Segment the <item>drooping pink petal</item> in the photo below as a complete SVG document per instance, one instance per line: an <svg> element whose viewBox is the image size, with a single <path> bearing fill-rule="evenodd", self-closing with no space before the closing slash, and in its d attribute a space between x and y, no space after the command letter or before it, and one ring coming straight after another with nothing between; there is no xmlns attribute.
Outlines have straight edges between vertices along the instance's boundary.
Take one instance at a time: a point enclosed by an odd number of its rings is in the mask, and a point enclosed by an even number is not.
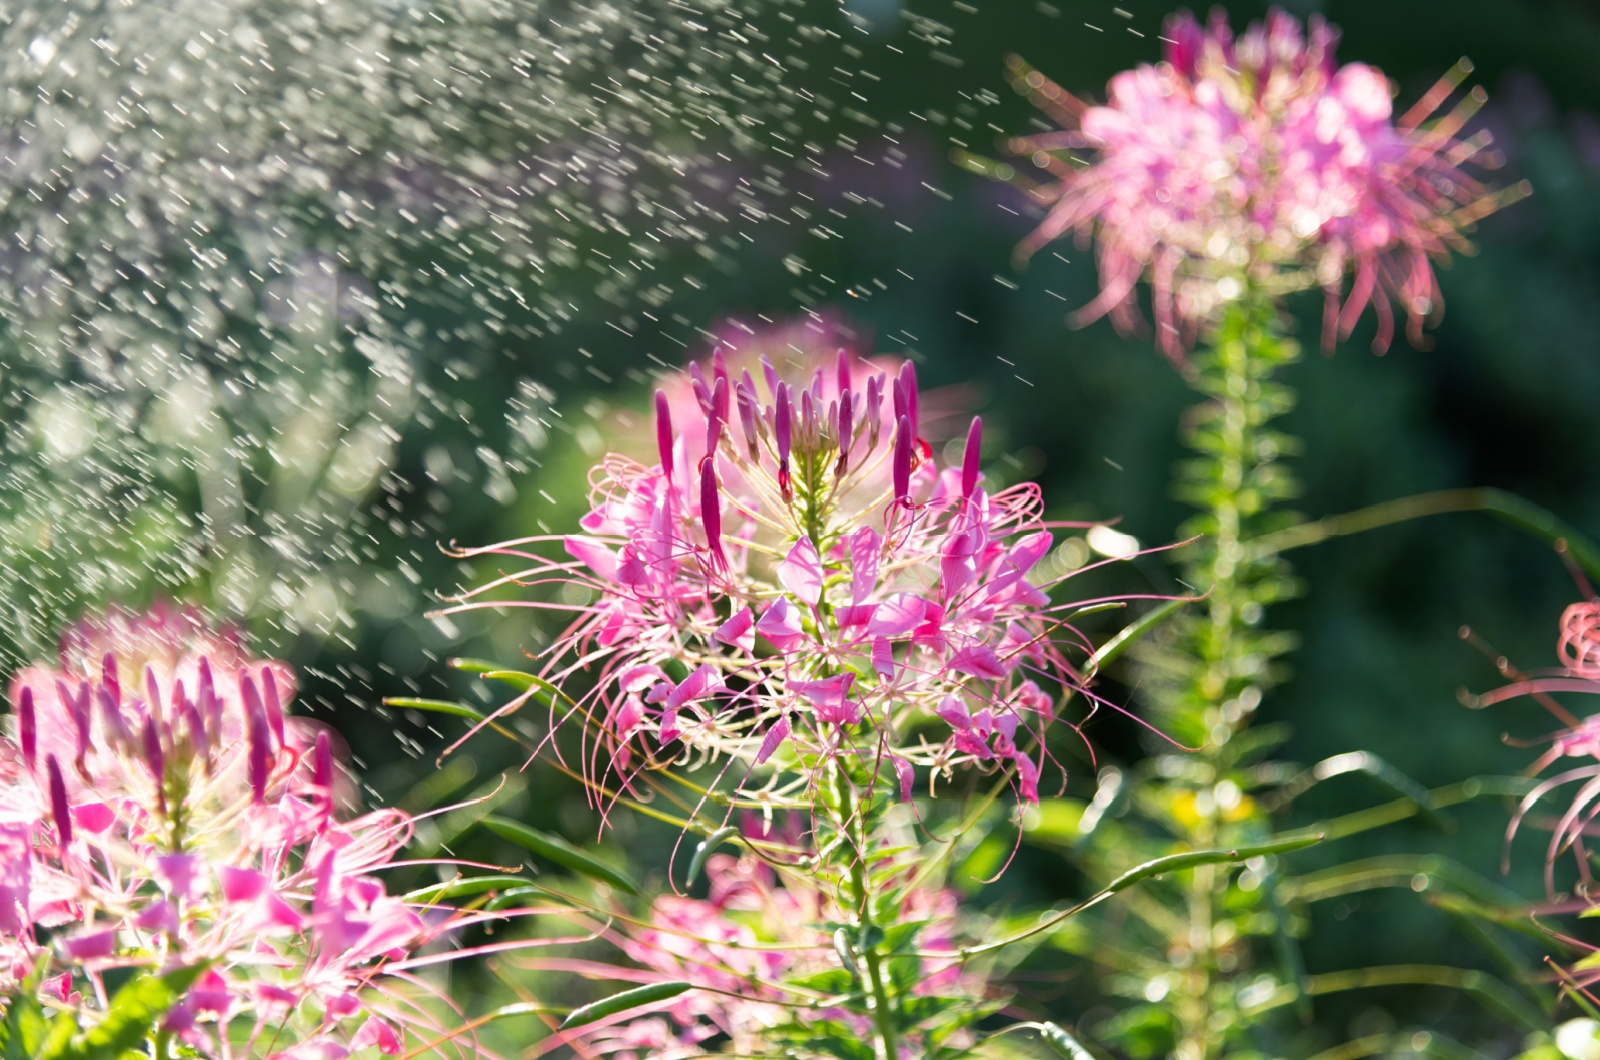
<svg viewBox="0 0 1600 1060"><path fill-rule="evenodd" d="M749 607L739 607L730 618L719 626L714 634L714 639L718 642L748 653L754 650L754 619Z"/></svg>
<svg viewBox="0 0 1600 1060"><path fill-rule="evenodd" d="M781 651L790 651L807 639L801 624L799 612L786 596L782 596L765 612L756 624L755 630Z"/></svg>

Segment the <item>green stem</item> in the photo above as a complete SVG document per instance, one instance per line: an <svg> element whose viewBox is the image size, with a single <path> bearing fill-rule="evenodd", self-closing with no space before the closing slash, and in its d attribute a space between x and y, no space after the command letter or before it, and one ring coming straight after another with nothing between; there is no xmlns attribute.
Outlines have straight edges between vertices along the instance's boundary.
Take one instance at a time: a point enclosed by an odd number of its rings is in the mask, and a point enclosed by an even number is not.
<svg viewBox="0 0 1600 1060"><path fill-rule="evenodd" d="M851 890L858 917L857 938L868 986L872 996L872 1015L878 1037L877 1060L899 1060L895 1009L890 999L884 975L879 942L871 937L873 928L871 902L867 871L869 831L865 813L856 798L854 789L843 765L835 764L835 781L839 803L840 831L846 834L855 833L857 850L850 871Z"/></svg>
<svg viewBox="0 0 1600 1060"><path fill-rule="evenodd" d="M1560 545L1579 567L1593 578L1600 579L1600 546L1544 509L1516 495L1494 488L1468 488L1433 492L1387 501L1347 513L1301 524L1254 539L1249 544L1250 557L1263 557L1325 541L1331 538L1363 532L1433 515L1482 511L1554 545Z"/></svg>

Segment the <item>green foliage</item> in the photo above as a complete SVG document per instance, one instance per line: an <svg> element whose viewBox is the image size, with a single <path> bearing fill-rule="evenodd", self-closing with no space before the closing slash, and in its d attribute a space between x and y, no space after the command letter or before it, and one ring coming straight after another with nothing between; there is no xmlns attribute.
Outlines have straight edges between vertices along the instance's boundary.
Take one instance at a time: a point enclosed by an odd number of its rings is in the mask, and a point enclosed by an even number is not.
<svg viewBox="0 0 1600 1060"><path fill-rule="evenodd" d="M623 991L574 1010L563 1020L560 1026L563 1030L599 1020L634 1009L657 1004L676 997L691 989L691 984L684 982L654 983Z"/></svg>

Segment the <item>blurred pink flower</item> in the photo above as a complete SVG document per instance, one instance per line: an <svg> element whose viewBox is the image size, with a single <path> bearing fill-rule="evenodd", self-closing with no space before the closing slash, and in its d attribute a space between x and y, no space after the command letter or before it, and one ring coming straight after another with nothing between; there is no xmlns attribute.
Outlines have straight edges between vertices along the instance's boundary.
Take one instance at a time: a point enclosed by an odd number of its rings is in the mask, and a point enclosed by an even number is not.
<svg viewBox="0 0 1600 1060"><path fill-rule="evenodd" d="M416 949L479 918L391 897L378 877L412 835L413 819L399 810L380 810L348 819L338 806L349 783L335 761L331 731L287 713L296 684L287 664L249 657L234 635L215 633L191 610L159 607L144 615L116 612L68 631L58 667L29 666L10 683L11 727L0 747L0 992L14 993L40 958L46 958L45 1009L72 1012L79 1026L91 1026L104 1015L106 973L131 968L157 971L205 963L207 973L166 1017L165 1024L196 1056L257 1056L256 1044L282 1056L339 1056L364 1047L392 1055L450 1034L414 995L405 970ZM244 1047L233 1029L241 1020L249 1036Z"/></svg>
<svg viewBox="0 0 1600 1060"><path fill-rule="evenodd" d="M658 1011L584 1033L585 1040L598 1051L619 1057L704 1055L702 1051L674 1052L723 1034L735 1053L759 1053L765 1033L787 1023L790 1031L821 1020L856 1022L863 1037L872 1034L869 1020L836 1007L795 1007L796 998L814 996L815 989L792 994L785 985L844 969L830 926L849 921L851 914L810 880L785 875L781 883L771 866L751 856L716 855L706 862L710 893L706 900L664 895L654 901L647 926L636 928L620 941L625 952L653 975L644 981L682 981L697 986ZM915 996L946 994L981 1000L989 989L975 963L956 960L957 901L951 892L922 887L904 891L901 921L920 925L903 946L930 954L951 952L950 960L924 955ZM907 1055L917 1055L914 1039L906 1043Z"/></svg>
<svg viewBox="0 0 1600 1060"><path fill-rule="evenodd" d="M1105 105L1088 106L1019 61L1013 65L1018 87L1067 130L1012 140L1011 149L1032 159L1055 179L1034 191L1049 215L1019 250L1028 255L1070 231L1095 241L1103 291L1077 315L1082 322L1108 315L1125 332L1140 324L1134 289L1142 277L1150 280L1160 348L1179 358L1220 308L1254 286L1277 292L1315 285L1326 291L1323 345L1348 334L1369 304L1378 315L1377 350L1387 348L1393 334L1393 299L1407 315L1413 343L1442 303L1430 259L1470 248L1462 231L1504 202L1461 168L1487 144L1487 137L1457 138L1464 123L1485 98L1478 89L1453 113L1424 126L1471 67L1464 62L1396 120L1387 79L1370 65L1336 63L1337 31L1314 15L1304 33L1294 17L1275 9L1236 40L1221 9L1203 26L1187 11L1169 18L1164 31L1165 61L1115 75ZM1087 165L1070 156L1075 150L1094 153Z"/></svg>

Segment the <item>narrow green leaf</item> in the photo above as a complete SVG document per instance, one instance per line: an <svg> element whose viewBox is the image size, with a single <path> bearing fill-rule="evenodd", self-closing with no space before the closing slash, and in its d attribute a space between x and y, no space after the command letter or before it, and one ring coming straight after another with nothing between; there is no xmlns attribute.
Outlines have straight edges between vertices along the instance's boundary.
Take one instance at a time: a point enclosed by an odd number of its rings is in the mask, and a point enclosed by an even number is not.
<svg viewBox="0 0 1600 1060"><path fill-rule="evenodd" d="M1207 850L1179 853L1158 858L1140 865L1116 878L1090 901L1094 901L1119 892L1146 879L1166 873L1211 864L1242 861L1254 857L1287 852L1311 846L1324 838L1319 834L1282 837L1263 843L1222 850Z"/></svg>
<svg viewBox="0 0 1600 1060"><path fill-rule="evenodd" d="M464 877L438 884L419 888L402 896L402 901L432 904L443 900L476 895L503 888L522 888L528 881L522 877L507 875L491 875L478 877Z"/></svg>
<svg viewBox="0 0 1600 1060"><path fill-rule="evenodd" d="M691 988L691 984L679 981L650 984L627 990L574 1010L559 1024L562 1029L593 1022L624 1011L670 999L682 994Z"/></svg>
<svg viewBox="0 0 1600 1060"><path fill-rule="evenodd" d="M510 907L523 906L528 899L540 899L569 905L571 900L541 887L529 886L522 886L505 891L486 902L483 908L487 911L496 911Z"/></svg>
<svg viewBox="0 0 1600 1060"><path fill-rule="evenodd" d="M500 665L486 660L469 657L450 658L447 663L451 668L470 673L482 674L499 671L504 668Z"/></svg>
<svg viewBox="0 0 1600 1060"><path fill-rule="evenodd" d="M382 701L386 706L427 711L461 717L476 721L483 721L485 716L482 712L472 707L457 702L431 699L406 697L387 697Z"/></svg>
<svg viewBox="0 0 1600 1060"><path fill-rule="evenodd" d="M483 823L498 835L525 848L546 859L580 874L603 881L630 894L639 895L639 885L621 871L572 846L563 840L537 831L519 822L499 816L484 817Z"/></svg>
<svg viewBox="0 0 1600 1060"><path fill-rule="evenodd" d="M1137 641L1152 630L1179 608L1191 601L1185 597L1167 601L1148 612L1122 630L1103 645L1089 658L1085 670L1086 676L1093 676L1099 669L1115 660Z"/></svg>
<svg viewBox="0 0 1600 1060"><path fill-rule="evenodd" d="M692 885L699 874L706 860L715 848L727 840L740 834L737 826L727 826L713 833L700 842L697 846L688 869L685 886Z"/></svg>

